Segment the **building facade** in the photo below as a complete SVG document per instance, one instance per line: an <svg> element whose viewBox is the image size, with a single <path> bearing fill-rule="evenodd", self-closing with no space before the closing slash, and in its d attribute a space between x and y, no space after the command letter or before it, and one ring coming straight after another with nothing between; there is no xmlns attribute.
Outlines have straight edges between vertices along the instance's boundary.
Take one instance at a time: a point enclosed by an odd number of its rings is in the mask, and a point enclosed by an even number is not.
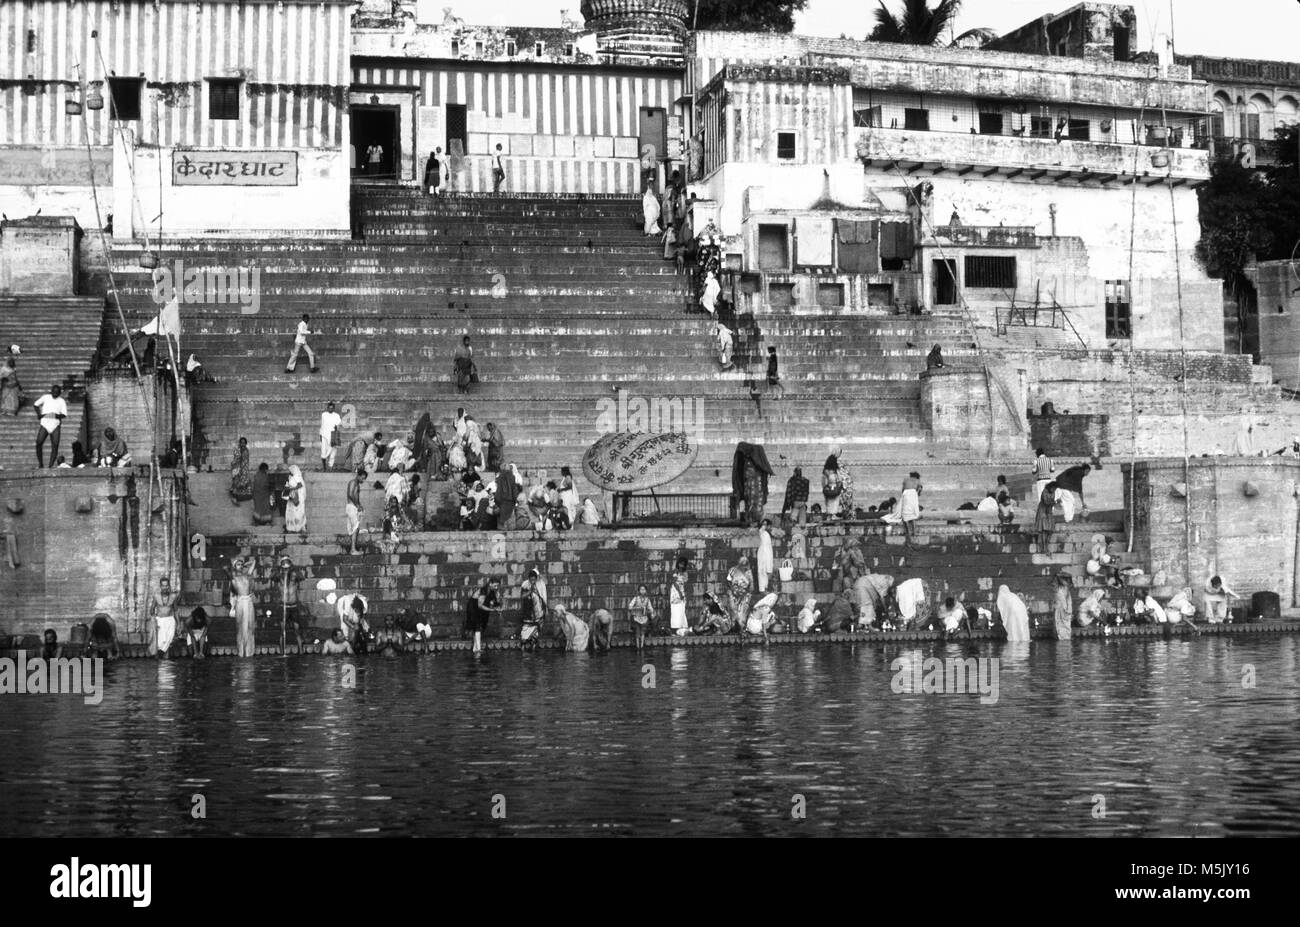
<svg viewBox="0 0 1300 927"><path fill-rule="evenodd" d="M1199 232L1196 186L1209 178L1209 153L1195 143L1207 113L1207 87L1184 66L1170 65L1162 76L1142 63L956 48L939 48L778 35L699 32L689 48L687 85L695 103L693 189L719 205L723 232L737 237L758 303L788 304L793 272L806 278L794 284L794 306L844 303L851 310L965 311L987 329L1033 307L1069 323L1088 346L1223 349L1222 307L1218 282L1209 279L1192 256Z"/></svg>
<svg viewBox="0 0 1300 927"><path fill-rule="evenodd" d="M113 217L113 234L122 238L164 234L263 234L283 230L345 235L348 231L347 90L351 3L344 0L34 0L0 4L0 43L8 52L0 63L0 208L12 217L36 213L72 215L87 229Z"/></svg>
<svg viewBox="0 0 1300 927"><path fill-rule="evenodd" d="M653 166L659 183L682 159L681 58L687 5L679 0L625 1L584 3L585 26L566 17L557 28L490 27L467 24L446 10L437 22L421 22L427 10L411 3L393 15L390 3L369 12L364 5L354 22L350 103L353 115L352 144L359 153L378 145L385 153L378 171L359 164L354 174L379 180L420 181L429 155L439 149L449 191L490 192L497 145L506 177L504 191L552 194L639 194L645 169Z"/></svg>

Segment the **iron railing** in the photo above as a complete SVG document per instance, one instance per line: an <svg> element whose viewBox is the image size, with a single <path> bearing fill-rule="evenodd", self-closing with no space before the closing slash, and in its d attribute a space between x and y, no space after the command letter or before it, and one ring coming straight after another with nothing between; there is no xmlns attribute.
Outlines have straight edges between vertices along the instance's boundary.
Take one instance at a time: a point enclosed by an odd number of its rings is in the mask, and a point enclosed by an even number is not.
<svg viewBox="0 0 1300 927"><path fill-rule="evenodd" d="M699 523L720 524L732 522L738 518L729 493L684 493L662 494L647 493L615 496L611 520L612 524L622 527L638 527L666 523Z"/></svg>
<svg viewBox="0 0 1300 927"><path fill-rule="evenodd" d="M1088 346L1075 327L1064 308L1057 306L1013 306L1007 307L995 307L996 329L999 336L1005 335L1009 327L1044 327L1057 328L1072 332L1084 348Z"/></svg>

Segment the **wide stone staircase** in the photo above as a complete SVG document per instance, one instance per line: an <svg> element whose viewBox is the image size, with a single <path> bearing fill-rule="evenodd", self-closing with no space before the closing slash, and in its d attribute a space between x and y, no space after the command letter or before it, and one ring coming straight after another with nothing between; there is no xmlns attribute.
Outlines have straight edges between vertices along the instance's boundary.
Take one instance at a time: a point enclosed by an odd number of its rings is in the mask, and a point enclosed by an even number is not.
<svg viewBox="0 0 1300 927"><path fill-rule="evenodd" d="M55 384L61 385L70 413L62 427L60 453L71 460L72 444L81 431L86 395L86 378L91 369L100 340L104 308L103 297L0 297L0 351L8 351L10 345L18 344L23 352L16 360L18 376L23 386L24 400L16 417L0 416L0 466L9 471L34 468L36 464L34 452L37 420L32 403ZM50 447L46 444L47 465Z"/></svg>
<svg viewBox="0 0 1300 927"><path fill-rule="evenodd" d="M367 433L404 434L425 411L446 425L462 405L481 422L494 422L506 433L506 457L529 475L577 466L623 396L629 402L677 401L685 421L651 422L656 430L690 430L702 443L696 466L663 492L728 492L733 448L739 440L764 443L776 470L770 506L779 508L781 488L794 465L814 477L831 449L842 448L848 466L891 465L888 485L928 457L952 457L962 450L930 443L920 421L918 376L931 343L943 343L949 364L966 363L974 354L964 321L946 317L857 316L834 313L759 317L761 342L746 347L758 359L749 370L719 371L708 317L686 311L686 282L639 229L639 199L621 197L430 197L399 188L358 188L356 209L364 242L171 241L158 253L163 266L257 270L258 310L231 304L182 307L184 353L195 351L218 381L198 389L196 446L208 449L208 464L224 467L239 436L248 437L254 461L316 463L316 425L325 402L334 400L345 417L344 441ZM137 250L123 248L116 260L117 284L132 324L142 324L156 312L149 273L136 266ZM309 312L321 372L284 373L298 317ZM765 396L759 409L744 384L750 375L763 382L766 346L777 346L787 389L783 400ZM472 335L481 380L466 397L455 393L451 356L464 334Z"/></svg>

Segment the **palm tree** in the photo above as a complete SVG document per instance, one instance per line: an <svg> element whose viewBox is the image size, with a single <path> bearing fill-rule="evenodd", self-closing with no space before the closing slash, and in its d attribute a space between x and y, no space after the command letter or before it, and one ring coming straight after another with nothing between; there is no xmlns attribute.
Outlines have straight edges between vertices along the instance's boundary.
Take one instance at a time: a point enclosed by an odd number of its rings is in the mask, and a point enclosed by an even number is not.
<svg viewBox="0 0 1300 927"><path fill-rule="evenodd" d="M899 18L886 7L883 0L879 0L879 8L874 11L876 24L868 39L875 41L922 45L935 45L955 18L962 0L940 0L934 8L930 8L926 0L903 0L902 14Z"/></svg>

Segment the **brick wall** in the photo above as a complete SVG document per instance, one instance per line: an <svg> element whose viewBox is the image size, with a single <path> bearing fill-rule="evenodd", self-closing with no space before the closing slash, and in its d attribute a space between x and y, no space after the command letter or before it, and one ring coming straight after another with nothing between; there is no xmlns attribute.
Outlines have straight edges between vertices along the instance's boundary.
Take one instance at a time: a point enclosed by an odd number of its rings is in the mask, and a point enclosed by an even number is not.
<svg viewBox="0 0 1300 927"><path fill-rule="evenodd" d="M126 471L66 470L18 475L0 474L0 532L9 547L16 544L19 567L11 567L7 558L0 562L0 634L39 634L47 627L54 627L65 641L71 625L104 610L119 623L119 633L134 631L139 642L147 590L169 567L174 584L179 580L178 558L182 516L167 483L167 499L155 489L153 503L162 509L149 520L148 482ZM19 515L11 511L13 500L20 500L24 509Z"/></svg>
<svg viewBox="0 0 1300 927"><path fill-rule="evenodd" d="M1124 466L1126 495L1132 491L1134 546L1147 554L1152 572L1165 572L1168 586L1192 585L1198 591L1210 575L1220 574L1228 586L1248 599L1254 591L1277 591L1285 608L1295 602L1298 503L1296 486L1300 484L1300 460L1230 458L1192 461L1186 472L1181 461L1146 461ZM1173 488L1178 483L1189 487L1185 497ZM1258 494L1246 495L1246 483L1251 483Z"/></svg>

